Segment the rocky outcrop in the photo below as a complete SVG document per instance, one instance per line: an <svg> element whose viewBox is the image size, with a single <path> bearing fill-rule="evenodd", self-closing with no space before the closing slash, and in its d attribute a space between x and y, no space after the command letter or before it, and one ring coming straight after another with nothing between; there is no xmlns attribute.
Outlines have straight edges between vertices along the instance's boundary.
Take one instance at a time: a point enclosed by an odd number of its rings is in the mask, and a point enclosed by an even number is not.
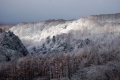
<svg viewBox="0 0 120 80"><path fill-rule="evenodd" d="M28 53L27 49L26 49L18 37L11 32L10 31L6 32L1 29L0 30L0 62L6 61L10 61L10 60L24 56L26 56Z"/></svg>

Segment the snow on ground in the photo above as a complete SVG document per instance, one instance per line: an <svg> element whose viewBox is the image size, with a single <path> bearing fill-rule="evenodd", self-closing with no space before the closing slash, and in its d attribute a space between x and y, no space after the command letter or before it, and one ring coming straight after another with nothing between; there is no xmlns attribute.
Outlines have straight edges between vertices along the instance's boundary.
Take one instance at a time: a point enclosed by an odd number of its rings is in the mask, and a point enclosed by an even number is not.
<svg viewBox="0 0 120 80"><path fill-rule="evenodd" d="M84 40L88 39L92 41L98 41L98 39L100 43L111 43L113 39L119 37L120 33L120 19L119 14L114 14L116 15L109 15L111 16L106 15L101 15L91 16L87 18L81 18L77 20L66 21L64 20L49 20L37 23L33 23L23 24L25 25L18 24L18 25L11 28L9 29L12 31L19 37L27 48L30 53L34 52L34 53L40 53L41 48L43 51L42 54L44 51L42 47L43 47L43 44L46 48L47 46L47 52L48 50L52 51L53 50L62 51L57 49L56 48L61 45L59 44L66 43L70 46L75 48L72 50L77 50L76 48L78 44L77 42L83 43L79 41ZM50 42L48 43L46 42L48 38L49 40L50 38ZM37 49L37 52L35 52L35 50L32 49ZM53 40L55 37L55 42L53 42ZM102 18L100 17L102 16ZM116 17L117 15L117 19Z"/></svg>

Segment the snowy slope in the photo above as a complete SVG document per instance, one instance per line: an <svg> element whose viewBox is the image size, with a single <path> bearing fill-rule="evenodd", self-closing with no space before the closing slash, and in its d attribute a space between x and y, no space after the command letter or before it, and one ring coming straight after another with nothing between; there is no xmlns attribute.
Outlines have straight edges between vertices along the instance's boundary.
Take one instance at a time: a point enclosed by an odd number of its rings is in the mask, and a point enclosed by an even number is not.
<svg viewBox="0 0 120 80"><path fill-rule="evenodd" d="M92 44L97 42L97 44L112 44L110 43L119 38L120 38L120 14L118 13L116 14L111 14L99 15L95 15L85 18L81 18L77 20L66 21L64 20L49 20L37 23L31 23L19 24L9 29L12 31L21 39L23 43L27 48L30 53L47 53L60 52L64 52L66 53L71 52L75 52L79 49L84 48L84 47Z"/></svg>
<svg viewBox="0 0 120 80"><path fill-rule="evenodd" d="M20 57L25 56L29 53L28 52L27 50L21 42L19 38L11 32L9 31L7 32L3 31L0 27L0 63L6 61L8 61L19 58Z"/></svg>

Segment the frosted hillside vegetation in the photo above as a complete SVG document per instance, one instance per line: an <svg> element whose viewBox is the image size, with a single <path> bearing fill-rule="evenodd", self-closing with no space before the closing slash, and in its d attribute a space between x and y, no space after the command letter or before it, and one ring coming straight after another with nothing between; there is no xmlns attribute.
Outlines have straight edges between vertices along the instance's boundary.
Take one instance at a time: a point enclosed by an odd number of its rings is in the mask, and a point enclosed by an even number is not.
<svg viewBox="0 0 120 80"><path fill-rule="evenodd" d="M57 20L48 20L41 22L37 23L19 24L9 29L12 31L21 39L23 43L27 48L30 53L44 53L58 51L56 52L61 52L61 51L65 52L69 52L78 50L78 48L85 46L91 42L95 43L97 42L100 44L110 44L115 41L114 40L114 39L119 38L120 32L120 15L119 13L117 14L97 15L95 15L85 18L81 18L77 20L66 21L61 19Z"/></svg>
<svg viewBox="0 0 120 80"><path fill-rule="evenodd" d="M120 13L116 13L118 14L109 14L93 15L88 17L82 18L75 20L66 20L60 19L56 20L52 19L53 20L48 20L36 23L21 23L9 28L10 31L8 31L8 27L5 33L7 33L18 36L16 41L16 39L12 38L15 36L12 36L8 35L7 40L9 42L6 42L7 41L2 39L5 37L2 31L0 34L0 49L5 52L2 52L0 54L6 52L8 53L6 49L11 47L17 51L15 52L19 52L20 50L17 43L14 42L19 41L20 41L21 40L20 44L22 45L21 50L24 50L30 52L24 57L20 57L17 59L12 59L4 63L4 62L0 63L0 80L7 80L11 79L16 80L120 80ZM9 43L7 47L5 46L1 46L3 40L3 42ZM1 62L3 58L0 58ZM12 42L10 40L15 40ZM17 39L19 38L21 39L19 40Z"/></svg>
<svg viewBox="0 0 120 80"><path fill-rule="evenodd" d="M18 58L26 56L28 53L27 49L25 47L22 43L20 39L15 35L14 36L13 32L7 31L9 32L6 32L0 28L0 66L2 62L3 63L7 61L7 62L13 60L17 59Z"/></svg>

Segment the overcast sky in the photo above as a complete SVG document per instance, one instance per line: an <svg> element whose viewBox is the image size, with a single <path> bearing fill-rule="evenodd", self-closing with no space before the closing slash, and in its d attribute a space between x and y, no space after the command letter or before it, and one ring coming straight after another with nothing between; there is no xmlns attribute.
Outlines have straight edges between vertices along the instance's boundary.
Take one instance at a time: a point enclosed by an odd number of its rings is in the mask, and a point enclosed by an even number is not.
<svg viewBox="0 0 120 80"><path fill-rule="evenodd" d="M22 22L37 22L49 19L77 19L81 17L86 17L93 14L107 14L116 13L120 13L120 0L0 0L0 23L5 24L14 24Z"/></svg>

